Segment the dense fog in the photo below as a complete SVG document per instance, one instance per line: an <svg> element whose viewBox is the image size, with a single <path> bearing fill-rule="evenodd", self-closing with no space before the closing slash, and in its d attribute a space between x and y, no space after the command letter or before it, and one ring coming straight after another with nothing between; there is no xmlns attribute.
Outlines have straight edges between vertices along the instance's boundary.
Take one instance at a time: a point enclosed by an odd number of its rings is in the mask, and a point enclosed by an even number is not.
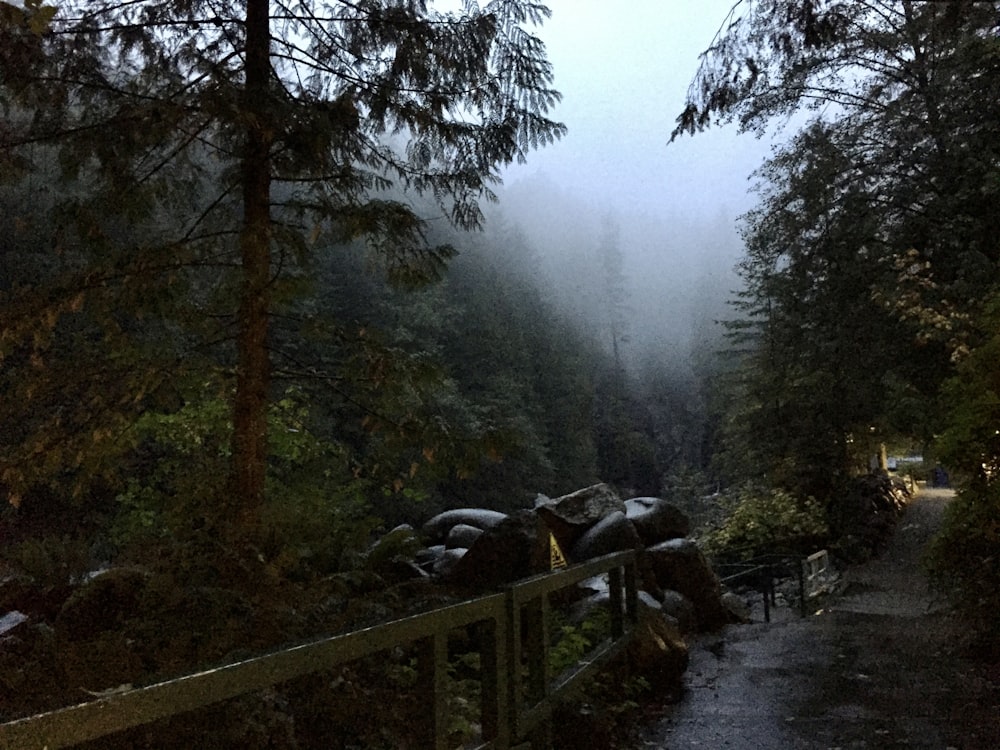
<svg viewBox="0 0 1000 750"><path fill-rule="evenodd" d="M733 270L741 251L733 212L720 205L714 217L683 216L667 210L658 213L617 211L612 203L579 196L542 175L517 181L502 193L501 208L496 215L520 228L538 253L542 285L560 310L607 342L612 324L602 253L620 252L622 336L620 355L628 370L651 361L677 367L688 360L693 344L705 343L721 332L715 322L727 315L726 301L739 282Z"/></svg>
<svg viewBox="0 0 1000 750"><path fill-rule="evenodd" d="M628 5L628 13L609 14L605 3L558 0L548 3L554 15L539 31L555 70L555 86L564 98L553 114L569 128L566 138L530 154L527 163L509 168L491 219L519 228L538 257L541 284L558 308L611 345L608 300L602 298L602 251L619 252L624 330L618 332L621 362L631 373L654 366L686 371L693 349L716 349L722 330L715 322L729 315L726 302L739 284L734 268L742 252L737 219L753 205L750 176L770 152L766 141L737 133L734 125L667 143L701 52L709 45L731 9L731 2L688 3L646 0Z"/></svg>

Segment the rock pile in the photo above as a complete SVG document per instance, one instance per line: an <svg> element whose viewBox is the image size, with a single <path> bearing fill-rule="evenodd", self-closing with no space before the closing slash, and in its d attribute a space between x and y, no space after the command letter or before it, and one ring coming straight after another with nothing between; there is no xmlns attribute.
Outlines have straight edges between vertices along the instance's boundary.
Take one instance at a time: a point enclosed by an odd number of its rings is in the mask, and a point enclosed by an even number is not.
<svg viewBox="0 0 1000 750"><path fill-rule="evenodd" d="M537 496L533 507L508 514L474 508L450 510L428 519L419 530L408 526L398 527L374 544L370 556L383 560L377 572L385 578L390 568L431 584L437 582L468 597L492 591L524 578L550 571L554 557L571 565L619 551L638 551L640 624L626 656L632 674L643 674L662 696L676 696L688 659L685 635L714 630L725 624L745 620L745 606L737 607L724 596L720 582L696 543L687 537L692 527L685 513L672 503L652 496L624 499L608 484L597 484L560 497ZM606 582L598 578L582 582L574 590L560 592L561 604L569 604L563 615L571 625L579 625L595 611L606 610L609 594ZM384 552L388 549L409 548L413 553L387 557Z"/></svg>
<svg viewBox="0 0 1000 750"><path fill-rule="evenodd" d="M484 509L449 510L426 521L419 532L410 528L409 533L426 545L413 556L414 575L427 576L480 593L550 569L553 544L571 565L618 551L637 549L640 553L641 589L649 595L645 603L652 603L677 627L686 632L713 630L733 619L723 604L720 583L695 542L687 538L690 531L689 519L676 505L656 497L637 497L623 500L608 484L597 484L557 498L538 496L532 508L507 515Z"/></svg>
<svg viewBox="0 0 1000 750"><path fill-rule="evenodd" d="M639 550L640 589L640 628L628 655L661 686L677 685L688 660L684 634L714 629L734 619L724 606L719 582L697 545L687 537L691 526L685 514L667 501L649 497L622 499L610 486L601 483L557 498L538 496L533 507L507 514L485 509L453 509L428 519L419 529L402 525L381 536L367 551L358 569L313 582L295 610L206 582L195 585L177 581L169 570L117 567L91 574L57 590L45 590L15 575L0 579L0 668L8 684L0 693L0 720L78 702L83 695L164 674L178 674L207 661L219 663L312 634L366 626L499 588L509 583L550 570L554 550L571 565L621 550ZM607 585L596 579L582 583L559 602L571 625L607 601Z"/></svg>

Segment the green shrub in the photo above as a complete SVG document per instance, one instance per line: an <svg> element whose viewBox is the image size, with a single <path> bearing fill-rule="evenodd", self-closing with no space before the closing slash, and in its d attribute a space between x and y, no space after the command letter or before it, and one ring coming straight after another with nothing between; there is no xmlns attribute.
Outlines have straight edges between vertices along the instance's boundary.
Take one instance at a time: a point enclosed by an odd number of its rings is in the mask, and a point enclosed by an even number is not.
<svg viewBox="0 0 1000 750"><path fill-rule="evenodd" d="M262 509L260 549L276 578L308 578L352 567L378 521L370 517L368 498L370 483L353 475L348 449L341 445L321 440L310 430L310 414L303 395L292 388L269 409L269 449L266 502ZM158 546L168 547L201 534L203 529L227 521L218 514L224 509L230 458L231 419L229 405L223 395L201 395L171 413L147 412L134 424L134 470L117 497L117 510L108 534L117 549L139 555Z"/></svg>
<svg viewBox="0 0 1000 750"><path fill-rule="evenodd" d="M777 543L825 536L828 532L825 512L821 504L813 498L799 499L787 492L779 489L763 489L751 486L742 487L734 496L723 497L722 502L725 519L719 526L699 535L699 541L707 553L716 554L742 549L763 551Z"/></svg>
<svg viewBox="0 0 1000 750"><path fill-rule="evenodd" d="M594 609L579 625L561 624L557 615L553 614L552 631L554 635L554 641L548 652L548 667L551 675L558 676L567 669L574 666L584 658L594 647L611 634L611 624L610 613L605 607Z"/></svg>
<svg viewBox="0 0 1000 750"><path fill-rule="evenodd" d="M109 529L109 538L119 549L141 548L159 541L181 536L193 525L198 525L217 506L225 490L229 451L230 422L227 404L221 396L198 397L170 414L151 411L144 414L135 422L129 435L133 442L127 478L116 498L117 510Z"/></svg>
<svg viewBox="0 0 1000 750"><path fill-rule="evenodd" d="M53 587L64 586L80 580L89 570L91 566L90 554L86 540L66 535L48 535L41 537L27 539L8 548L3 551L3 558L13 569L29 575L39 587Z"/></svg>
<svg viewBox="0 0 1000 750"><path fill-rule="evenodd" d="M1000 484L992 482L973 489L965 487L947 508L941 531L929 548L925 562L938 589L950 598L960 611L967 616L978 631L1000 645L1000 622L995 615L1000 607Z"/></svg>

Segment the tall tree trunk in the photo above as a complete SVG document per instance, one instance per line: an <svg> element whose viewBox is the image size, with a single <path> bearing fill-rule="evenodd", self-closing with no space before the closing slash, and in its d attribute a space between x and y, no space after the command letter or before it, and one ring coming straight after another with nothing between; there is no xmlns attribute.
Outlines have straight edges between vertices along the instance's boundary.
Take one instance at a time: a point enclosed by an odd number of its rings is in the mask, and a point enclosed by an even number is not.
<svg viewBox="0 0 1000 750"><path fill-rule="evenodd" d="M256 524L264 497L267 450L267 414L270 365L267 341L270 294L270 251L271 229L270 206L270 151L274 134L268 123L267 106L270 68L269 0L248 0L246 20L245 85L245 109L248 121L242 167L244 215L240 243L242 270L237 341L238 355L236 390L233 414L231 497L231 517L227 520L239 531L251 531Z"/></svg>

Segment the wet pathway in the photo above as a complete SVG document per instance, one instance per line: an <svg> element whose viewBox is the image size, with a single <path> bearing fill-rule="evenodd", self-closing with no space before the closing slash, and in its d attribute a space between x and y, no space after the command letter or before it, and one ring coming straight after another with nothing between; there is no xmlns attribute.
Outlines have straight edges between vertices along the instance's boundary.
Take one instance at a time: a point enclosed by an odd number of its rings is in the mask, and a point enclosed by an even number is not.
<svg viewBox="0 0 1000 750"><path fill-rule="evenodd" d="M781 622L733 627L693 648L684 699L642 732L633 747L679 750L690 748L732 748L740 750L874 750L907 748L925 750L1000 750L1000 687L984 678L982 671L954 654L953 622L943 612L943 605L930 593L919 565L920 553L937 528L951 491L925 490L912 502L883 558L849 571L843 578L841 594L826 603L826 608L806 618L788 617Z"/></svg>

